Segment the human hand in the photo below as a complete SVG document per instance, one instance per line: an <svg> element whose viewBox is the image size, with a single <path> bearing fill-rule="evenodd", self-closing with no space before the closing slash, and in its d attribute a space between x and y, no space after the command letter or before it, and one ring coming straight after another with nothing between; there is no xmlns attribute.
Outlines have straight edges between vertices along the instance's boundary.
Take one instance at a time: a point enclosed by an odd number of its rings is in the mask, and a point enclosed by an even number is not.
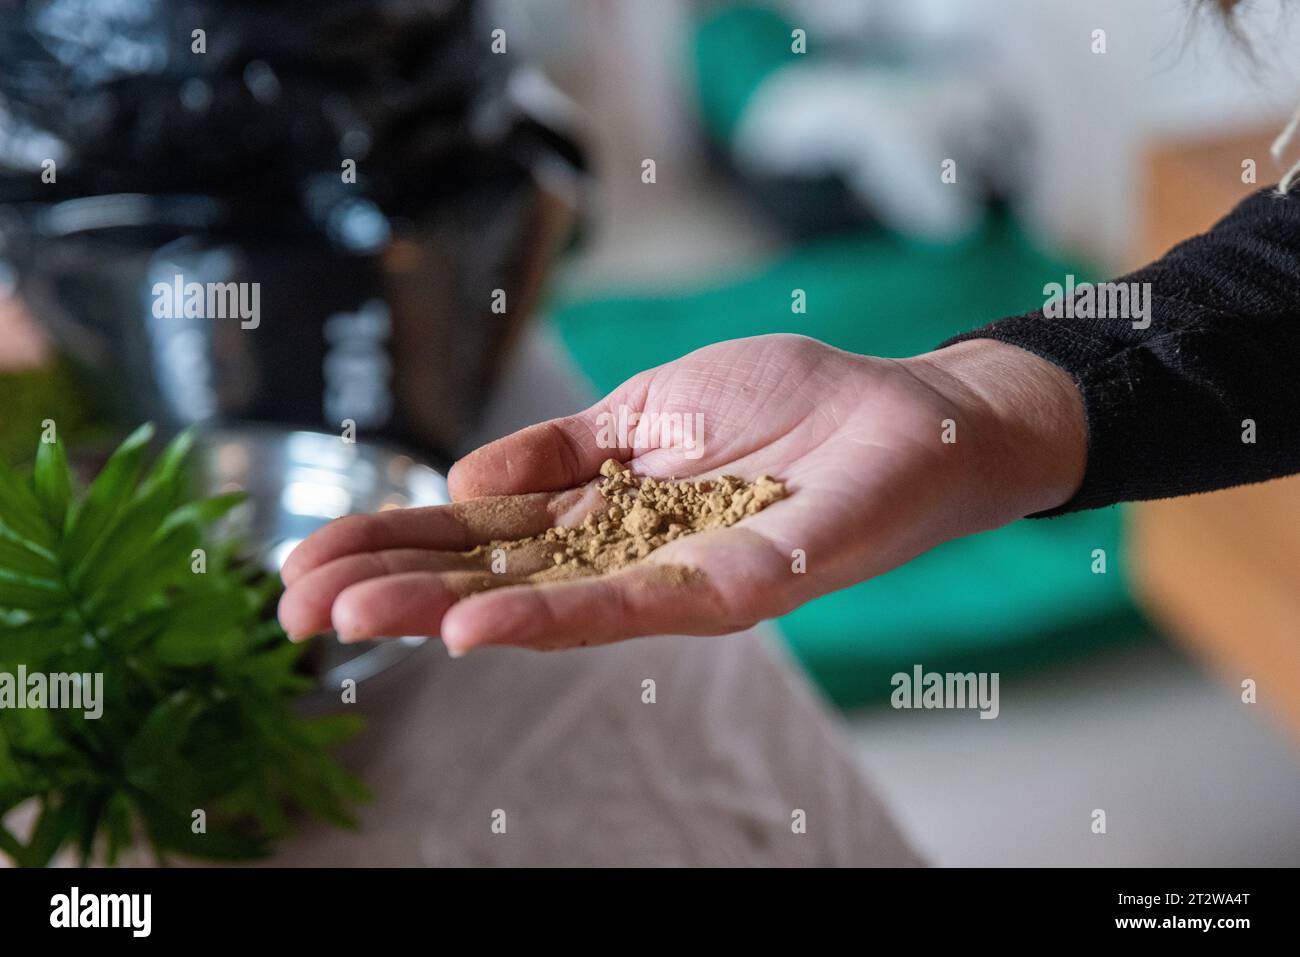
<svg viewBox="0 0 1300 957"><path fill-rule="evenodd" d="M490 643L544 649L603 643L647 634L718 634L738 631L826 593L883 573L946 540L996 526L1067 501L1082 479L1087 449L1081 400L1068 374L1022 350L990 340L975 340L912 359L888 360L850 354L801 336L773 335L720 343L637 375L583 413L535 425L476 450L455 465L448 478L455 505L346 517L309 536L284 564L280 621L294 637L334 628L344 640L411 634L440 635L453 655ZM603 460L624 460L637 475L684 478L770 475L785 482L789 496L733 526L676 539L629 567L600 577L482 590L488 559L462 554L477 544L535 534L554 524L574 525L600 501L591 489ZM698 447L601 448L602 414L617 416L624 406L631 412L703 416L704 432ZM664 563L701 571L685 581L662 574Z"/></svg>

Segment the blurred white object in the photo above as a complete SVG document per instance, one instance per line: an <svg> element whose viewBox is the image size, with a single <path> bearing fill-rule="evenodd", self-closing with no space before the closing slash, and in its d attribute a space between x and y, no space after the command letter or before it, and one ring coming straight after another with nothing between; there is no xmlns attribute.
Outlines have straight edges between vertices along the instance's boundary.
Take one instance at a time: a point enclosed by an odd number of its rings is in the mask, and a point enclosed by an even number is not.
<svg viewBox="0 0 1300 957"><path fill-rule="evenodd" d="M982 216L988 184L981 171L999 164L996 139L986 134L997 125L997 101L991 90L965 78L930 78L908 72L814 63L787 67L760 85L741 120L732 143L736 162L749 174L773 176L839 174L871 211L895 231L924 240L956 240L975 228Z"/></svg>

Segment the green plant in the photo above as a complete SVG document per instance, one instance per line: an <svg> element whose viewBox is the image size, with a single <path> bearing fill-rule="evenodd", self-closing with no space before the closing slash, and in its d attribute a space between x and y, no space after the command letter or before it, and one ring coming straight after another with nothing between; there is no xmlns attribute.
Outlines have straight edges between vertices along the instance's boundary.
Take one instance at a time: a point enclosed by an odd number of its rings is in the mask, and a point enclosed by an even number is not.
<svg viewBox="0 0 1300 957"><path fill-rule="evenodd" d="M76 442L105 437L106 430L93 411L93 403L86 401L91 387L77 366L66 358L58 357L42 367L0 372L0 395L4 395L4 415L0 417L0 460L12 464L25 461L32 452L28 424L48 419L57 420L61 437Z"/></svg>
<svg viewBox="0 0 1300 957"><path fill-rule="evenodd" d="M145 470L152 427L144 426L125 440L84 493L78 492L61 443L41 442L31 478L22 478L0 460L0 674L102 675L101 714L96 720L80 710L33 707L0 709L0 817L32 798L40 805L36 825L25 841L0 825L0 850L22 865L44 866L64 846L78 847L82 860L115 860L124 846L144 837L163 861L170 852L211 859L239 859L265 855L296 807L346 827L352 823L346 806L365 792L329 755L329 748L357 728L354 717L303 718L294 712L294 699L314 684L294 667L302 647L289 643L266 611L279 582L238 562L234 545L207 542L211 524L241 501L237 495L192 498L184 466L192 439L182 434Z"/></svg>

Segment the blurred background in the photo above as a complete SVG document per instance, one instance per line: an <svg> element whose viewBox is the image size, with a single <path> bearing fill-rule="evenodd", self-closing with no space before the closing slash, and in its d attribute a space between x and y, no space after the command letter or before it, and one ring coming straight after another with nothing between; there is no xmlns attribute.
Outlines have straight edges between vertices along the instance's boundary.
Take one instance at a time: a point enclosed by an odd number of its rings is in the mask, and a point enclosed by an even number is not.
<svg viewBox="0 0 1300 957"><path fill-rule="evenodd" d="M42 417L72 423L90 442L119 430L151 389L150 414L185 421L274 421L330 429L326 321L380 300L392 336L380 364L396 410L430 409L391 417L378 399L373 430L439 468L474 445L536 420L576 410L632 374L713 341L776 331L801 332L853 351L898 357L928 350L962 329L1042 305L1045 283L1104 278L1149 260L1212 222L1249 191L1279 178L1267 148L1300 97L1300 13L1270 0L1249 4L1232 32L1211 11L1182 0L1058 2L1035 0L793 0L759 3L616 0L500 0L447 27L483 42L498 27L509 40L512 69L464 67L465 113L445 72L462 61L448 39L437 69L397 71L424 95L416 116L449 118L436 135L410 136L410 116L371 126L415 152L411 167L382 172L362 208L286 173L303 231L270 237L223 214L220 228L193 225L202 210L148 209L149 234L114 235L112 276L84 281L104 250L49 231L48 196L0 194L8 224L0 271L0 453L21 461ZM1191 499L1028 522L949 544L884 577L814 602L773 624L772 635L846 720L855 752L916 849L937 864L1297 865L1300 848L1300 484L1288 481ZM306 402L289 412L252 357L227 368L227 346L202 342L183 355L210 366L217 396L177 406L165 388L177 355L117 328L143 280L178 262L235 277L269 255L300 258L303 277L344 276L301 309L301 381L279 387ZM890 676L919 662L927 669L1001 672L1001 716L890 710ZM19 170L35 135L0 98L0 159ZM58 202L145 190L127 177L101 184L84 171ZM253 101L265 77L246 61L275 63L276 51L225 50ZM114 368L128 367L129 397L97 383L95 337ZM502 320L477 293L500 286L515 304ZM1101 839L1075 824L1105 807L1111 834ZM444 190L414 195L391 184L442 178ZM103 233L103 203L76 229ZM137 285L99 307L129 269ZM218 177L200 185L221 197L232 189ZM794 289L806 291L807 312L791 312ZM1258 704L1242 702L1245 680L1257 684Z"/></svg>
<svg viewBox="0 0 1300 957"><path fill-rule="evenodd" d="M1243 182L1243 160L1254 159L1260 185L1278 180L1267 150L1300 92L1300 12L1267 1L1247 6L1235 39L1213 12L1185 2L1040 3L1033 0L795 0L760 3L532 2L503 4L540 63L585 112L599 189L584 244L554 274L544 323L533 329L534 368L561 368L549 392L574 379L591 383L586 400L639 370L718 339L776 331L802 332L854 351L900 356L929 349L957 330L1041 305L1044 282L1111 276L1157 257L1180 239L1207 228L1255 185ZM940 864L1292 864L1300 861L1300 483L1281 482L1263 488L1019 525L948 545L880 579L814 602L777 623L778 632L822 689L848 713L858 753L916 848ZM918 662L938 670L1000 669L1006 708L995 722L964 714L894 711L884 704L890 674ZM1101 840L1068 824L1093 807L1104 807L1123 839ZM808 314L790 315L791 289L807 290ZM1242 679L1259 682L1259 705L1241 704ZM960 156L956 185L940 182L941 163ZM807 31L807 54L790 52L795 29ZM1108 553L1106 574L1091 571L1093 548ZM655 159L656 184L641 182L643 159ZM526 373L524 394L549 390Z"/></svg>

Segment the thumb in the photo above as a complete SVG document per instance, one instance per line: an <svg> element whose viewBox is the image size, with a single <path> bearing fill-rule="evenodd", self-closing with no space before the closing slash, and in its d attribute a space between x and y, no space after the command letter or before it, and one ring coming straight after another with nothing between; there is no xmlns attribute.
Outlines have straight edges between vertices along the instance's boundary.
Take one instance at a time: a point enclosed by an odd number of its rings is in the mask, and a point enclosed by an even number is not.
<svg viewBox="0 0 1300 957"><path fill-rule="evenodd" d="M633 454L630 449L604 448L617 443L598 441L601 431L600 416L605 407L602 403L581 413L536 424L480 447L454 464L448 475L449 490L456 501L490 495L504 495L569 489L585 483L597 476L602 463L610 457L625 461Z"/></svg>

